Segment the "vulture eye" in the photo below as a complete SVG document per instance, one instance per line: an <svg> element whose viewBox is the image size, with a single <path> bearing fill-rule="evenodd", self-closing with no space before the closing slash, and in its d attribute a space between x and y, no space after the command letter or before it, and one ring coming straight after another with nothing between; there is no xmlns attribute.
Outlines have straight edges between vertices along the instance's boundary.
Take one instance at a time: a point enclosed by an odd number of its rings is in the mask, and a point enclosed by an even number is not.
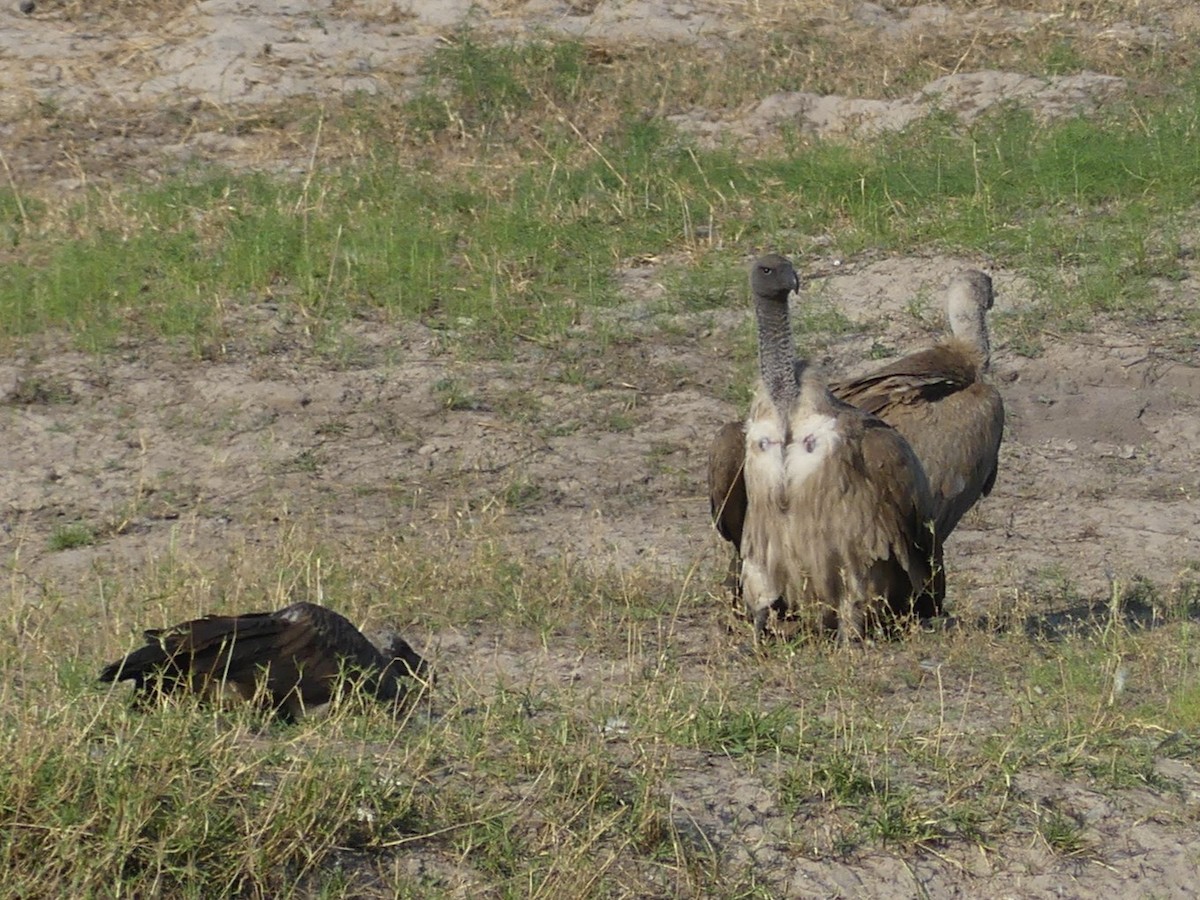
<svg viewBox="0 0 1200 900"><path fill-rule="evenodd" d="M773 271L771 267L763 265L765 266L760 266L760 272L765 275L769 275Z"/></svg>

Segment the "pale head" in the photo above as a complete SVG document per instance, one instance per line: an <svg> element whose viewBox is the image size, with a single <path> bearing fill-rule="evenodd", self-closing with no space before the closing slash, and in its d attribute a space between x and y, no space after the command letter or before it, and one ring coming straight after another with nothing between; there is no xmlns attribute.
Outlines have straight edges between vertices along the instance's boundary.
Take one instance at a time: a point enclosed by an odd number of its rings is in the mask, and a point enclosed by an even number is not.
<svg viewBox="0 0 1200 900"><path fill-rule="evenodd" d="M757 297L786 303L789 294L799 290L799 280L791 261L778 254L767 254L756 259L750 268L750 284L752 293Z"/></svg>
<svg viewBox="0 0 1200 900"><path fill-rule="evenodd" d="M990 360L990 346L986 324L986 312L992 308L994 301L992 279L984 272L974 269L963 269L952 278L947 288L947 316L952 335L976 348L983 355L985 367Z"/></svg>

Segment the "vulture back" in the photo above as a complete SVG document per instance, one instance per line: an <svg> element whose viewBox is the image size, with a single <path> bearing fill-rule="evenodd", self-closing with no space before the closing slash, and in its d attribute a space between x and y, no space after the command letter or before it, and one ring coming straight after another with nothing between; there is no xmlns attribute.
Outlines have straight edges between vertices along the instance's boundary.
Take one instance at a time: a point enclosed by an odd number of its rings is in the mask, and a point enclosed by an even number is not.
<svg viewBox="0 0 1200 900"><path fill-rule="evenodd" d="M245 700L259 699L287 720L297 718L308 709L328 703L339 688L360 689L382 700L397 701L406 694L408 677L424 677L426 663L398 636L386 650L396 657L386 656L341 615L315 603L296 603L276 612L253 613L235 616L208 616L163 629L145 631L147 644L108 666L100 674L100 681L133 680L138 700L184 690L208 697L228 688Z"/></svg>

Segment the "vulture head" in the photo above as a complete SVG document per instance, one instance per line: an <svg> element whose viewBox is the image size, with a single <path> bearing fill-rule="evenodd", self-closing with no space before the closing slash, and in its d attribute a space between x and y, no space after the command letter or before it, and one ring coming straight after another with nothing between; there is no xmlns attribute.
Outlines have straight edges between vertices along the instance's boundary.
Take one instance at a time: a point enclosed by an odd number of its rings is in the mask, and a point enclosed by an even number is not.
<svg viewBox="0 0 1200 900"><path fill-rule="evenodd" d="M411 679L432 684L435 680L428 664L398 632L387 630L373 636L373 644L379 648L381 656L385 661L383 671L385 679L389 678L396 683L400 693L409 685Z"/></svg>
<svg viewBox="0 0 1200 900"><path fill-rule="evenodd" d="M789 294L799 291L799 279L791 262L786 258L778 254L768 254L756 259L752 266L750 281L752 292L756 299L760 297L787 304Z"/></svg>

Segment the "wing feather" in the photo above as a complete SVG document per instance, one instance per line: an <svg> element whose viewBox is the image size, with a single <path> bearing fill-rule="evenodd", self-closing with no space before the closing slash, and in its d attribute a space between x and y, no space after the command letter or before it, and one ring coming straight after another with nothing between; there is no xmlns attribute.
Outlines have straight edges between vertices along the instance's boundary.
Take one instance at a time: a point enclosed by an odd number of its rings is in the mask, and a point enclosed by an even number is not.
<svg viewBox="0 0 1200 900"><path fill-rule="evenodd" d="M842 399L885 420L904 436L921 462L929 482L934 505L936 528L943 541L953 530L962 517L994 485L1004 422L1003 402L996 388L980 379L981 353L964 342L951 339L936 347L906 357L862 378L837 383L833 390Z"/></svg>
<svg viewBox="0 0 1200 900"><path fill-rule="evenodd" d="M710 446L708 461L708 478L711 516L718 533L738 549L741 544L747 502L743 465L745 458L745 429L742 422L728 422L717 432Z"/></svg>

